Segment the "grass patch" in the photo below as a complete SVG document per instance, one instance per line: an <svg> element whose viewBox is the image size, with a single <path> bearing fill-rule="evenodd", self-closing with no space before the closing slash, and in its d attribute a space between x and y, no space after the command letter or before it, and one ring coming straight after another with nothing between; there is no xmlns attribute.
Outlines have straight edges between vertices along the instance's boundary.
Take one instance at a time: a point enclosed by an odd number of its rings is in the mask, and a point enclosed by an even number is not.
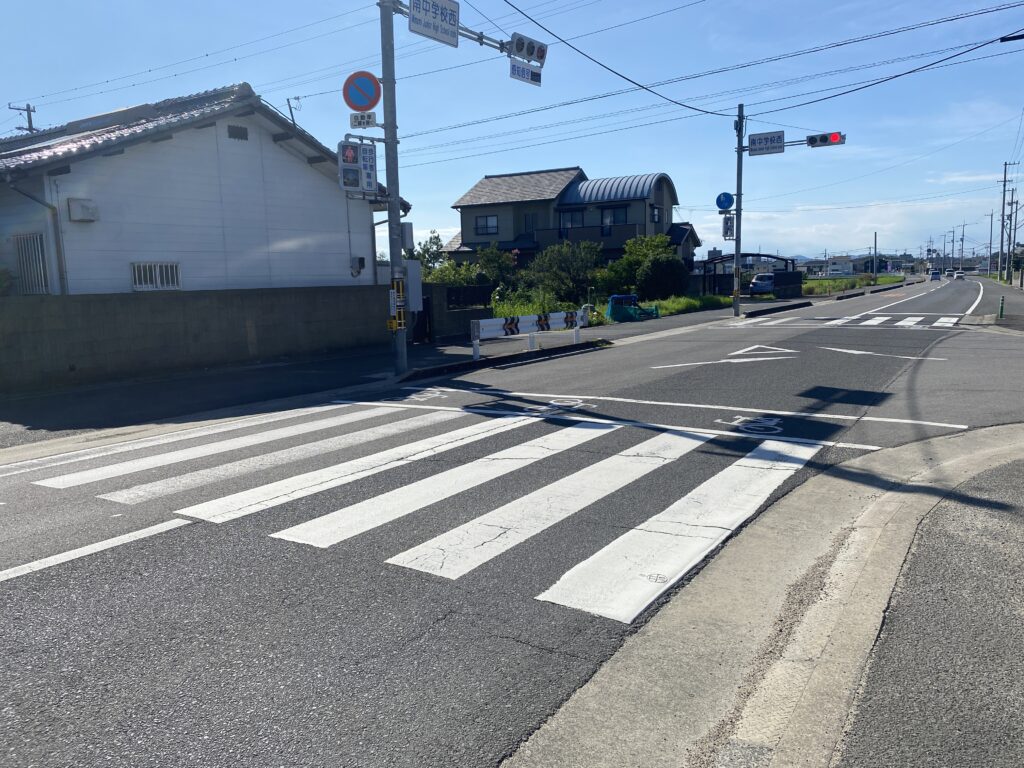
<svg viewBox="0 0 1024 768"><path fill-rule="evenodd" d="M862 275L857 277L827 278L810 278L802 286L802 294L805 296L826 295L873 285L871 275ZM883 285L901 283L904 279L904 275L878 275L876 285Z"/></svg>
<svg viewBox="0 0 1024 768"><path fill-rule="evenodd" d="M679 314L711 309L718 309L732 306L732 298L714 295L706 295L698 297L673 297L653 302L657 307L661 316Z"/></svg>

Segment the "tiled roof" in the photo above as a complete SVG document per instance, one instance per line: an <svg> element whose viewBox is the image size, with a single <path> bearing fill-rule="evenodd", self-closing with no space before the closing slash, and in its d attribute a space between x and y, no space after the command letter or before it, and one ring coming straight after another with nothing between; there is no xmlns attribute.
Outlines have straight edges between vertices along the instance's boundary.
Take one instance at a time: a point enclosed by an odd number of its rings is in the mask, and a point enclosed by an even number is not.
<svg viewBox="0 0 1024 768"><path fill-rule="evenodd" d="M671 191L673 204L678 204L675 189L669 176L663 173L646 174L595 179L577 181L569 185L559 199L559 205L580 205L609 202L645 199L652 195L656 183L661 179L665 179Z"/></svg>
<svg viewBox="0 0 1024 768"><path fill-rule="evenodd" d="M670 225L666 233L669 238L672 245L678 245L685 242L686 238L692 233L693 243L693 247L700 247L702 244L692 224L685 222L675 223Z"/></svg>
<svg viewBox="0 0 1024 768"><path fill-rule="evenodd" d="M469 251L469 248L462 245L462 237L461 232L457 232L441 249L440 251L448 253L462 250Z"/></svg>
<svg viewBox="0 0 1024 768"><path fill-rule="evenodd" d="M572 182L578 178L587 179L580 167L553 169L521 173L486 176L453 204L453 209L465 206L496 204L515 202L553 200Z"/></svg>
<svg viewBox="0 0 1024 768"><path fill-rule="evenodd" d="M210 91L138 106L70 122L65 125L0 141L0 172L19 170L72 158L101 150L107 150L118 144L185 124L197 122L247 103L261 103L247 82Z"/></svg>

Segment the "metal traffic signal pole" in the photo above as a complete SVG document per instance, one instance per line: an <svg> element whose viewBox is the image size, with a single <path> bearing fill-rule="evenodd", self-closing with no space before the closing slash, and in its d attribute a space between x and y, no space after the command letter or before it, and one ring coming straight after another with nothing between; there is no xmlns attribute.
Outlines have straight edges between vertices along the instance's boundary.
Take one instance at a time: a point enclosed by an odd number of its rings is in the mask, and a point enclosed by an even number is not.
<svg viewBox="0 0 1024 768"><path fill-rule="evenodd" d="M744 148L743 144L744 130L744 106L741 102L738 107L735 125L737 140L737 171L735 213L735 244L733 274L733 313L736 318L740 315L740 294L741 282L740 278L741 258L742 197L742 177Z"/></svg>
<svg viewBox="0 0 1024 768"><path fill-rule="evenodd" d="M401 201L399 188L398 145L393 17L394 13L393 0L379 0L382 64L381 82L383 103L385 159L387 192L389 257L392 281L404 279L404 267L402 253L401 213ZM395 373L400 375L408 370L407 352L407 330L399 327L394 333Z"/></svg>

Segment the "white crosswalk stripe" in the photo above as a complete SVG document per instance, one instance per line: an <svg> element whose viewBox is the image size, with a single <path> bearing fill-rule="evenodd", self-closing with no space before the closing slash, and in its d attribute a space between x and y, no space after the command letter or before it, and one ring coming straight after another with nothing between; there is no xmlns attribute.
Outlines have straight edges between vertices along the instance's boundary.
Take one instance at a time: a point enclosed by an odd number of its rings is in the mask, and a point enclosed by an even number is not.
<svg viewBox="0 0 1024 768"><path fill-rule="evenodd" d="M845 327L849 328L870 327L893 328L927 328L944 329L958 326L961 318L957 316L940 316L933 320L928 319L926 313L899 319L893 316L854 315L830 319L818 317L794 317L765 322L766 318L755 318L750 320L728 323L726 327L735 328L753 326L758 329L787 323L787 329L804 328L834 328Z"/></svg>
<svg viewBox="0 0 1024 768"><path fill-rule="evenodd" d="M386 562L450 578L457 578L560 521L693 450L708 440L708 436L676 432L665 432L636 446L522 497L472 521L392 558Z"/></svg>
<svg viewBox="0 0 1024 768"><path fill-rule="evenodd" d="M917 325L921 321L925 319L923 316L911 316L913 317L908 317L895 323L896 326L901 327L908 327Z"/></svg>
<svg viewBox="0 0 1024 768"><path fill-rule="evenodd" d="M36 484L56 488L67 488L218 454L336 427L366 419L393 413L393 409L383 407L350 412L334 417L301 423L268 431L200 445L165 453L36 481Z"/></svg>
<svg viewBox="0 0 1024 768"><path fill-rule="evenodd" d="M880 315L879 317L873 317L858 324L865 326L871 326L880 325L893 318Z"/></svg>
<svg viewBox="0 0 1024 768"><path fill-rule="evenodd" d="M493 454L359 503L273 534L278 538L325 548L394 520L565 450L577 447L587 441L618 428L617 426L583 422L578 423L528 442Z"/></svg>
<svg viewBox="0 0 1024 768"><path fill-rule="evenodd" d="M949 317L941 317L932 325L942 327L950 327L955 326L958 322L960 318L951 316Z"/></svg>
<svg viewBox="0 0 1024 768"><path fill-rule="evenodd" d="M35 483L62 492L97 481L122 479L124 486L98 495L102 500L135 505L249 476L256 480L233 493L206 489L193 504L168 511L170 521L1 571L0 580L17 578L99 552L126 548L142 537L163 533L197 520L220 524L323 492L333 511L263 535L325 550L521 470L522 482L500 484L465 501L487 504L469 520L388 558L387 564L456 581L499 558L529 557L534 547L519 546L546 536L566 535L584 511L615 493L642 497L641 480L657 470L686 473L687 454L719 455L704 448L707 441L736 441L750 446L757 438L651 425L655 432L628 448L608 451L603 442L588 449L599 458L578 461L582 467L543 485L531 481L533 465L635 426L597 420L545 420L533 416L503 415L485 419L478 413L442 406L425 412L392 405L351 404L340 413L321 411L319 419L220 440L213 431L211 442L125 460L45 478ZM570 569L536 599L623 622L631 622L758 510L771 494L819 451L823 444L768 438L667 507ZM479 444L473 460L451 468L423 470L417 480L366 497L366 485L359 486L359 501L345 503L328 492L414 462L430 468L430 460L454 449ZM377 450L367 446L360 455L314 470L287 474L287 466L398 436L411 442ZM265 453L228 458L227 454L288 437L317 436L309 441ZM488 449L488 440L531 425L535 431L508 447ZM175 465L211 456L224 456L218 464L175 475ZM136 472L164 468L164 477L131 486L128 477ZM414 439L414 430L441 427L441 433ZM278 468L280 479L268 483L259 473ZM317 432L343 426L343 433L323 438ZM158 446L146 443L138 447L147 454Z"/></svg>
<svg viewBox="0 0 1024 768"><path fill-rule="evenodd" d="M351 432L335 437L303 444L298 446L168 478L101 495L101 498L125 504L135 504L198 487L287 464L313 458L357 445L405 433L413 429L466 417L463 413L448 411L435 411L410 418ZM371 415L380 415L372 411L365 411Z"/></svg>
<svg viewBox="0 0 1024 768"><path fill-rule="evenodd" d="M354 482L363 478L419 460L423 460L468 444L534 423L537 419L528 416L498 418L432 437L318 470L313 471L180 509L175 514L221 523Z"/></svg>
<svg viewBox="0 0 1024 768"><path fill-rule="evenodd" d="M765 441L746 456L710 479L662 512L617 539L593 556L576 566L537 598L628 623L704 558L721 541L753 514L779 486L813 457L820 447Z"/></svg>

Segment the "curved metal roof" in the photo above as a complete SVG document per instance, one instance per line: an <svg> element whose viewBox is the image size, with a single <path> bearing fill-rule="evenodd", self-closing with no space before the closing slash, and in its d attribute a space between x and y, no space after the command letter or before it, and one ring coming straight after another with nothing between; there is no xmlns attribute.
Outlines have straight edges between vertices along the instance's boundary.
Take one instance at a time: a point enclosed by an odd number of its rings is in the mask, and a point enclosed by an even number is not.
<svg viewBox="0 0 1024 768"><path fill-rule="evenodd" d="M645 199L651 196L655 185L659 179L664 179L669 186L673 206L679 203L672 179L666 173L652 173L648 174L594 179L574 182L567 187L559 199L559 205L580 205L641 199Z"/></svg>

